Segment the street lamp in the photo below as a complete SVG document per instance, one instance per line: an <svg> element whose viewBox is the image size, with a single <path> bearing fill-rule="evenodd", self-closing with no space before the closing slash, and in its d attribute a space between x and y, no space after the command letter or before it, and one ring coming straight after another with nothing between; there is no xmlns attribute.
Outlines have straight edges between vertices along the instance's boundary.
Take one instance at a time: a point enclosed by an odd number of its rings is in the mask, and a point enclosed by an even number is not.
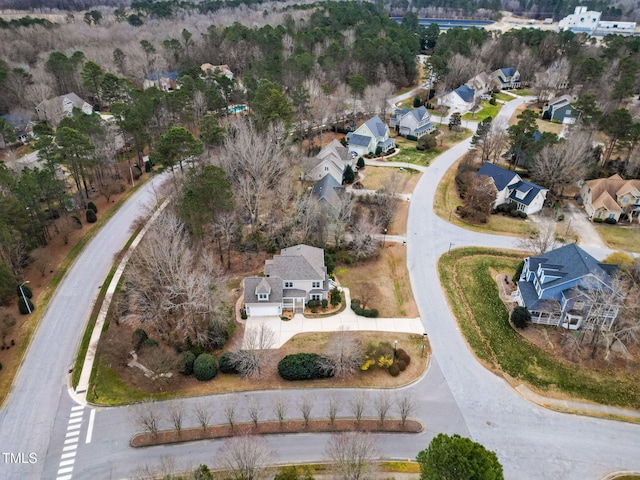
<svg viewBox="0 0 640 480"><path fill-rule="evenodd" d="M452 246L454 245L453 242L451 242L449 243L448 254L450 251Z"/></svg>
<svg viewBox="0 0 640 480"><path fill-rule="evenodd" d="M31 308L29 304L29 302L24 293L23 286L28 283L29 283L29 281L25 281L19 285L19 287L24 303L27 309L29 314L31 314L32 313Z"/></svg>
<svg viewBox="0 0 640 480"><path fill-rule="evenodd" d="M383 233L383 249L385 246L386 240L387 228L384 228Z"/></svg>

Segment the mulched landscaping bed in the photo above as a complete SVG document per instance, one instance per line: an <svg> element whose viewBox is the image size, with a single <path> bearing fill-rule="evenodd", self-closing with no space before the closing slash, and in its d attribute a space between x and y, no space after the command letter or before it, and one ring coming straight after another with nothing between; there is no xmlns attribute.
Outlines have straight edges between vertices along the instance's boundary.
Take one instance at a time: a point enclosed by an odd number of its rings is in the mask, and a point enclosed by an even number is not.
<svg viewBox="0 0 640 480"><path fill-rule="evenodd" d="M378 419L362 419L358 422L352 419L336 419L333 424L326 420L310 420L306 426L304 420L296 420L286 421L281 424L276 421L258 423L257 427L252 423L241 423L234 425L233 430L228 424L222 425L208 426L206 430L201 427L197 427L182 429L179 434L174 430L166 430L157 432L155 436L148 432L135 434L129 443L134 447L143 447L210 439L224 438L233 436L299 433L329 433L353 431L366 431L376 433L419 433L423 430L423 426L420 422L413 420L407 420L403 426L399 419L387 420L381 425Z"/></svg>

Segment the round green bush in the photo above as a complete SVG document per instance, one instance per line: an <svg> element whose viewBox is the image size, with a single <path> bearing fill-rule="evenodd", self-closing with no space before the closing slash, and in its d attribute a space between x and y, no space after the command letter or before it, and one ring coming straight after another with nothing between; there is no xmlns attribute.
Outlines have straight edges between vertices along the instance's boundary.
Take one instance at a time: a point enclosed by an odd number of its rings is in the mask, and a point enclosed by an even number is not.
<svg viewBox="0 0 640 480"><path fill-rule="evenodd" d="M519 214L520 218L525 219L529 216L528 215L526 212L522 211L520 211Z"/></svg>
<svg viewBox="0 0 640 480"><path fill-rule="evenodd" d="M516 328L521 329L527 328L528 325L531 321L531 315L527 308L522 306L518 306L514 308L511 314L511 321Z"/></svg>
<svg viewBox="0 0 640 480"><path fill-rule="evenodd" d="M87 206L87 209L91 210L95 213L97 214L98 212L97 206L92 202L89 202Z"/></svg>
<svg viewBox="0 0 640 480"><path fill-rule="evenodd" d="M299 353L285 356L278 364L278 372L283 379L291 381L333 377L333 368L322 368L322 364L329 364L331 360L314 353Z"/></svg>
<svg viewBox="0 0 640 480"><path fill-rule="evenodd" d="M132 341L133 349L137 351L148 338L148 336L145 330L141 328L138 328L133 332L132 337Z"/></svg>
<svg viewBox="0 0 640 480"><path fill-rule="evenodd" d="M179 372L184 375L189 375L193 374L193 368L196 357L194 353L190 351L184 351L181 355Z"/></svg>
<svg viewBox="0 0 640 480"><path fill-rule="evenodd" d="M234 352L226 352L219 358L218 362L219 368L222 373L229 374L237 374L238 372L236 368L236 364L234 356Z"/></svg>
<svg viewBox="0 0 640 480"><path fill-rule="evenodd" d="M396 364L400 372L406 371L407 365L404 361L400 360L394 363Z"/></svg>
<svg viewBox="0 0 640 480"><path fill-rule="evenodd" d="M209 354L203 353L196 358L193 365L193 372L197 380L202 381L207 381L212 379L216 376L217 372L217 368L215 359Z"/></svg>
<svg viewBox="0 0 640 480"><path fill-rule="evenodd" d="M392 364L388 369L390 375L394 377L398 376L400 372L399 368L397 364Z"/></svg>
<svg viewBox="0 0 640 480"><path fill-rule="evenodd" d="M31 313L36 309L30 299L26 298L26 303L22 297L18 299L18 304L19 312L24 315Z"/></svg>
<svg viewBox="0 0 640 480"><path fill-rule="evenodd" d="M93 210L87 209L86 212L86 219L88 223L94 223L97 221L97 217L95 212Z"/></svg>
<svg viewBox="0 0 640 480"><path fill-rule="evenodd" d="M22 286L19 285L16 289L16 293L18 297L22 297L23 295L28 298L31 299L33 296L32 290L26 285L22 285Z"/></svg>

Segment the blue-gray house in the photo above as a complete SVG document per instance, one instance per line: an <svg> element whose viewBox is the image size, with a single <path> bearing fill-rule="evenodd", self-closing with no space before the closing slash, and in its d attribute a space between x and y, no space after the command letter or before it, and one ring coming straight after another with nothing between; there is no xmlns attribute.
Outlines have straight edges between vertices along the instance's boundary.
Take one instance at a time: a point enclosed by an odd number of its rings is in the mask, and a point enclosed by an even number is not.
<svg viewBox="0 0 640 480"><path fill-rule="evenodd" d="M564 96L554 98L544 105L542 112L542 119L563 123L575 123L575 108L571 106L572 97L568 95L562 95Z"/></svg>
<svg viewBox="0 0 640 480"><path fill-rule="evenodd" d="M439 104L449 107L451 112L457 112L463 114L469 111L474 106L476 99L476 92L466 84L459 87L443 96L438 100Z"/></svg>
<svg viewBox="0 0 640 480"><path fill-rule="evenodd" d="M535 214L543 208L548 189L542 187L524 180L515 172L498 166L491 163L485 162L476 174L479 177L488 177L492 182L496 190L496 198L493 205L494 210L501 204L510 203L515 203L518 210L529 214Z"/></svg>
<svg viewBox="0 0 640 480"><path fill-rule="evenodd" d="M518 284L518 288L511 297L518 305L526 307L530 311L533 323L558 326L573 330L582 328L610 330L617 316L624 297L616 287L612 278L618 266L600 263L594 258L575 244L569 244L537 256L525 258L524 265Z"/></svg>

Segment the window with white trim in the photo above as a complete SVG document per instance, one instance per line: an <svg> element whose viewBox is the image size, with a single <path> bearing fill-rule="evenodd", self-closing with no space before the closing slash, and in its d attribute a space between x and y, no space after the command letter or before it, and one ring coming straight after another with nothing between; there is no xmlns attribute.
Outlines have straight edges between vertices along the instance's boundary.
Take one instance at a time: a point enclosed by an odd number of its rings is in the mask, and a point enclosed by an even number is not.
<svg viewBox="0 0 640 480"><path fill-rule="evenodd" d="M293 282L291 281L285 281L284 283L284 287L287 288L293 288Z"/></svg>
<svg viewBox="0 0 640 480"><path fill-rule="evenodd" d="M313 282L312 283L312 288L321 288L321 282L315 281Z"/></svg>
<svg viewBox="0 0 640 480"><path fill-rule="evenodd" d="M319 294L311 294L310 296L310 300L321 300L321 295Z"/></svg>
<svg viewBox="0 0 640 480"><path fill-rule="evenodd" d="M260 293L256 296L258 296L258 301L264 301L268 300L268 294L264 293Z"/></svg>

